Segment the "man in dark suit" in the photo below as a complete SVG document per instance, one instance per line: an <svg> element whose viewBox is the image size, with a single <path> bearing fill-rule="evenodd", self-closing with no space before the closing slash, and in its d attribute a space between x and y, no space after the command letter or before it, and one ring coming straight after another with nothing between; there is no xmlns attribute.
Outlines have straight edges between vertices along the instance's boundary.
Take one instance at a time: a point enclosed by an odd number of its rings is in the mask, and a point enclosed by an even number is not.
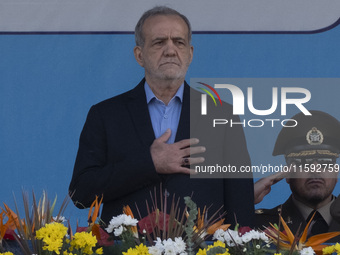
<svg viewBox="0 0 340 255"><path fill-rule="evenodd" d="M253 225L253 179L191 179L190 174L195 172L188 167L204 162L204 153L207 148L199 144L198 138L190 138L190 89L184 80L193 56L193 47L191 43L191 27L186 17L174 10L166 7L156 7L143 14L135 29L136 45L134 52L136 60L145 70L145 78L132 90L92 106L81 134L78 153L69 190L75 205L81 208L88 207L96 196L103 196L103 208L101 218L106 224L114 216L121 214L123 205L130 205L136 214L135 202L142 216L146 216L147 209L144 201L150 199L150 191L161 186L165 197L174 194L178 197L191 196L200 207L212 205L209 211L213 212L223 205L228 214L227 221L232 223L235 214L238 221L243 225ZM237 165L249 165L250 161L242 127L226 129L224 136L227 140L225 158ZM232 107L225 104L225 115L232 115ZM239 121L238 117L231 116L235 121Z"/></svg>
<svg viewBox="0 0 340 255"><path fill-rule="evenodd" d="M340 150L340 124L337 119L326 113L319 111L310 111L313 116L307 116L302 113L296 115L292 117L298 124L294 127L284 127L279 134L274 148L273 155L284 155L290 171L285 179L290 186L292 194L285 203L274 208L270 209L260 209L256 210L256 226L262 228L270 223L279 223L279 213L295 235L300 225L301 233L314 213L315 213L310 229L310 235L320 234L326 232L340 231L340 224L333 220L330 211L331 206L335 199L332 193L337 181L339 167L336 163ZM294 123L287 123L287 126L294 126ZM331 241L339 241L338 237Z"/></svg>

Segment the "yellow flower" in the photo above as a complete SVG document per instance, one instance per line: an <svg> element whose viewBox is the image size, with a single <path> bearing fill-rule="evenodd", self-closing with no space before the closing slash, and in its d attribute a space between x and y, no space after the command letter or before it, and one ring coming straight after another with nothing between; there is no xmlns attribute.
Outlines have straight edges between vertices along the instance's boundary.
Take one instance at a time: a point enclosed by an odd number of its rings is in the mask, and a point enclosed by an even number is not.
<svg viewBox="0 0 340 255"><path fill-rule="evenodd" d="M43 227L36 231L36 238L43 241L44 245L42 250L47 250L53 252L57 253L55 254L60 254L60 250L63 244L64 237L66 236L67 232L67 227L60 223L54 222L47 224Z"/></svg>
<svg viewBox="0 0 340 255"><path fill-rule="evenodd" d="M281 255L281 253L274 253L274 255Z"/></svg>
<svg viewBox="0 0 340 255"><path fill-rule="evenodd" d="M129 248L127 252L123 252L123 255L150 255L149 250L148 252L148 247L143 244L139 244L141 245L134 247L136 248Z"/></svg>
<svg viewBox="0 0 340 255"><path fill-rule="evenodd" d="M199 250L196 255L206 255L207 254L207 250L205 249L201 250L203 249L199 249Z"/></svg>
<svg viewBox="0 0 340 255"><path fill-rule="evenodd" d="M70 252L65 251L64 250L63 255L76 255Z"/></svg>
<svg viewBox="0 0 340 255"><path fill-rule="evenodd" d="M102 247L98 248L95 252L97 254L102 255L103 253L103 248Z"/></svg>
<svg viewBox="0 0 340 255"><path fill-rule="evenodd" d="M138 255L138 252L136 248L130 248L126 251L128 252L124 252L121 254L126 255Z"/></svg>
<svg viewBox="0 0 340 255"><path fill-rule="evenodd" d="M225 243L222 242L218 240L219 241L216 241L212 244L214 245L209 245L208 247L208 251L210 248L217 247L221 247L225 248L226 247Z"/></svg>
<svg viewBox="0 0 340 255"><path fill-rule="evenodd" d="M331 254L336 252L338 255L340 252L340 244L338 243L337 243L334 245L328 246L322 249L322 254L325 255Z"/></svg>
<svg viewBox="0 0 340 255"><path fill-rule="evenodd" d="M93 249L96 245L97 241L96 237L92 235L92 232L77 232L79 233L75 233L75 234L72 241L70 243L71 246L69 250L72 251L73 251L73 249L81 250L83 253L88 254L93 254L93 252L92 247Z"/></svg>
<svg viewBox="0 0 340 255"><path fill-rule="evenodd" d="M328 246L322 249L322 251L323 255L330 254L331 254L335 251L334 246L333 244L332 246Z"/></svg>
<svg viewBox="0 0 340 255"><path fill-rule="evenodd" d="M210 245L207 247L208 248L203 250L201 249L200 248L196 255L206 255L209 250L215 247L219 247L226 248L226 251L223 253L219 253L215 255L230 255L228 247L227 249L225 244L226 243L224 243L220 241L217 241L212 244L214 245Z"/></svg>
<svg viewBox="0 0 340 255"><path fill-rule="evenodd" d="M11 252L3 252L5 253L0 253L0 255L15 255Z"/></svg>
<svg viewBox="0 0 340 255"><path fill-rule="evenodd" d="M340 253L340 244L338 243L337 242L334 246L336 252L339 253Z"/></svg>

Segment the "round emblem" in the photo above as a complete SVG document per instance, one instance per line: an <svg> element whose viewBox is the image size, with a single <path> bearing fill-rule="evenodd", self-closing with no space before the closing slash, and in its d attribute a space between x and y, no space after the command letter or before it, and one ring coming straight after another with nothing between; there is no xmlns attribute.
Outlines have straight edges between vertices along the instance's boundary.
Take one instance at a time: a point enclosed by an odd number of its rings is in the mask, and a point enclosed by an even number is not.
<svg viewBox="0 0 340 255"><path fill-rule="evenodd" d="M306 139L308 143L308 144L313 145L319 145L323 143L323 139L324 139L322 132L315 127L314 127L309 131L308 132L306 136Z"/></svg>

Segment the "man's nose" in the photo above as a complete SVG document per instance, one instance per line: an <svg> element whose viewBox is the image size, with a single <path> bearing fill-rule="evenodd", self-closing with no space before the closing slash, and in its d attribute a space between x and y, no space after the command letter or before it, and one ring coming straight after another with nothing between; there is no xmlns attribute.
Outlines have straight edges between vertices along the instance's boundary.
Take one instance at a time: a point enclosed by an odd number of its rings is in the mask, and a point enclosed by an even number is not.
<svg viewBox="0 0 340 255"><path fill-rule="evenodd" d="M165 46L164 53L165 56L172 56L176 55L176 51L175 44L174 45L173 41L169 40L166 44Z"/></svg>

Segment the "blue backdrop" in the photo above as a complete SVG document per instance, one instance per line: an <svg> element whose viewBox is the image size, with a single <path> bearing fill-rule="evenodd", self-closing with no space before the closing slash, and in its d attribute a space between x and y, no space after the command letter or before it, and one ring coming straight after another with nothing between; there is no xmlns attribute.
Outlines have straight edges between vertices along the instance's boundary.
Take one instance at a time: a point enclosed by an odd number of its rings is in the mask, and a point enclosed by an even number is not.
<svg viewBox="0 0 340 255"><path fill-rule="evenodd" d="M21 206L21 190L34 191L39 195L44 188L52 199L58 193L59 204L66 195L78 146L78 139L90 106L100 101L121 93L134 87L143 78L143 71L136 62L133 55L134 36L130 34L30 34L0 34L0 153L1 183L0 202L4 202L14 209L13 192L17 199L17 203ZM336 27L331 30L314 34L197 34L193 35L194 58L187 75L187 79L200 77L269 78L332 78L339 77L340 53L339 49L340 27ZM272 207L284 201L289 196L289 186L283 181L272 188L272 192L256 207ZM268 150L268 160L272 158L271 154L272 148L262 148L257 137L253 137L251 130L245 128L251 159L256 161L263 150ZM325 85L323 99L329 96L335 101L329 112L340 120L338 96L339 91L334 86L330 88ZM80 225L86 225L87 210L78 210L70 203L65 214L72 222L79 220ZM272 141L272 147L279 129L276 129L261 139ZM313 93L310 110L314 101L320 104L319 95ZM339 187L336 187L335 194L339 194Z"/></svg>

